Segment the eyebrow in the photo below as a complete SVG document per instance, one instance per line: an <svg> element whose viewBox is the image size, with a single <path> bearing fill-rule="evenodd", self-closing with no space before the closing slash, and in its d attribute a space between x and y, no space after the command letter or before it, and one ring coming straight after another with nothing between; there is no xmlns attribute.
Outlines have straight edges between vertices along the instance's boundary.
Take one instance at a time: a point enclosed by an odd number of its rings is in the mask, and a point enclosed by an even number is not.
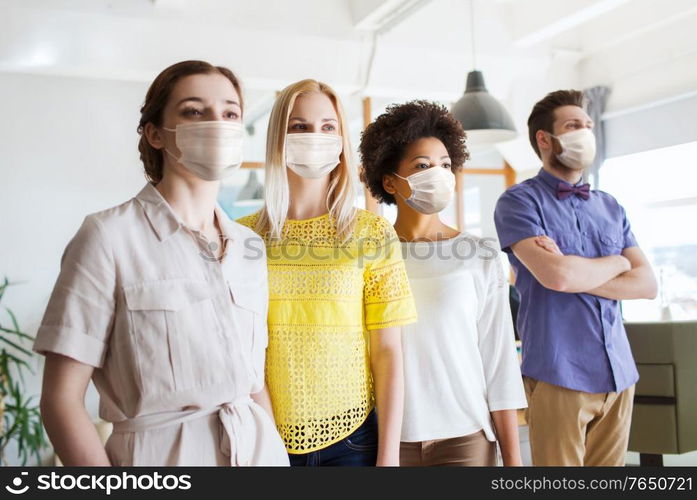
<svg viewBox="0 0 697 500"><path fill-rule="evenodd" d="M306 122L308 121L304 118L300 117L292 117L288 120L296 120L302 122ZM333 118L326 118L321 120L323 121L321 122L338 122L338 120Z"/></svg>
<svg viewBox="0 0 697 500"><path fill-rule="evenodd" d="M565 121L564 124L567 124L571 122L585 123L589 123L592 125L596 124L591 120L590 119L586 121L576 118L572 118Z"/></svg>
<svg viewBox="0 0 697 500"><path fill-rule="evenodd" d="M409 161L413 161L414 159L421 158L428 160L430 160L430 157L423 155L417 155L410 159ZM441 160L450 158L449 155L445 155L440 158Z"/></svg>
<svg viewBox="0 0 697 500"><path fill-rule="evenodd" d="M203 101L201 98L197 97L186 97L188 98L181 99L177 104L177 106L187 101L193 101L202 103ZM235 105L239 106L239 103L236 101L227 99L225 102L227 104Z"/></svg>

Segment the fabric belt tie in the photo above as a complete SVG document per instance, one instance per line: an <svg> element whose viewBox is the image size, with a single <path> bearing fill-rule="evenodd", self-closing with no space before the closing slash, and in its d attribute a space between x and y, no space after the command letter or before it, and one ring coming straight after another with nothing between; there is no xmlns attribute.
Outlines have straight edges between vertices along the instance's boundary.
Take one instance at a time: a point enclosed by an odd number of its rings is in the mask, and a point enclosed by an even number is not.
<svg viewBox="0 0 697 500"><path fill-rule="evenodd" d="M217 413L219 423L221 427L221 436L219 445L221 453L230 459L230 465L236 466L243 465L249 465L254 451L254 443L249 441L249 436L238 430L243 428L242 421L246 418L244 414L247 409L252 412L265 411L248 396L244 396L212 408L175 411L156 413L140 416L113 423L113 433L122 433L141 432L149 430L181 424ZM232 443L236 443L233 450Z"/></svg>

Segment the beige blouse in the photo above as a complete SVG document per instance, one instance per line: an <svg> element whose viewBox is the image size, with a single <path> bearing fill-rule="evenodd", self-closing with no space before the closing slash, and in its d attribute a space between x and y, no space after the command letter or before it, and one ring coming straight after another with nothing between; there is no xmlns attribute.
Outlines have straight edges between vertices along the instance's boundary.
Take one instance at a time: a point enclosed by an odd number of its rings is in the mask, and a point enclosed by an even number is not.
<svg viewBox="0 0 697 500"><path fill-rule="evenodd" d="M62 256L60 273L35 340L34 349L38 353L55 352L95 367L93 380L100 395L100 417L115 424L105 448L113 465L288 465L288 456L270 416L249 397L263 389L268 300L265 243L250 230L228 219L218 206L215 213L223 232L225 255L217 261L202 234L185 226L152 184L147 184L136 197L121 205L87 216Z"/></svg>

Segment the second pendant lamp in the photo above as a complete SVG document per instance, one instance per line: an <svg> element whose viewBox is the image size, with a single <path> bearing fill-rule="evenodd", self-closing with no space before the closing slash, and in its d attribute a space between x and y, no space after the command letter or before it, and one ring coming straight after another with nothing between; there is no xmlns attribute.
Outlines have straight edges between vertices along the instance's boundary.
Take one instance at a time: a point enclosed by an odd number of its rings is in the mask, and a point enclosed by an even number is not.
<svg viewBox="0 0 697 500"><path fill-rule="evenodd" d="M489 94L486 88L482 72L475 69L468 73L465 93L453 106L451 111L453 115L462 125L468 137L468 143L475 147L491 145L513 139L517 136L515 127L509 114L499 101ZM474 0L470 0L470 17L473 61L476 68L476 57L474 27Z"/></svg>

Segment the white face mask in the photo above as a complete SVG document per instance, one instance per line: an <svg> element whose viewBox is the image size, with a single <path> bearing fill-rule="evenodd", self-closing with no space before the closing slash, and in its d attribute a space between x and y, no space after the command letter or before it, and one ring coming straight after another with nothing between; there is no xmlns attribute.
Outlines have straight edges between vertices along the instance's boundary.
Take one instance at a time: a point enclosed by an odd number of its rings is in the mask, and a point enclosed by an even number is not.
<svg viewBox="0 0 697 500"><path fill-rule="evenodd" d="M289 168L298 175L305 178L318 178L322 177L334 169L339 163L343 145L342 136L338 135L322 133L294 133L286 135L285 147L286 163Z"/></svg>
<svg viewBox="0 0 697 500"><path fill-rule="evenodd" d="M162 128L168 131L175 132L175 143L182 155L177 159L169 150L164 150L190 171L202 179L210 181L222 179L228 176L241 166L242 160L244 130L242 124L238 122L222 121L207 121L200 122L177 124L176 129Z"/></svg>
<svg viewBox="0 0 697 500"><path fill-rule="evenodd" d="M560 142L563 151L555 157L564 165L572 169L578 170L582 170L590 166L593 162L596 152L596 144L595 137L592 131L587 128L568 132L558 136L549 134Z"/></svg>
<svg viewBox="0 0 697 500"><path fill-rule="evenodd" d="M412 192L410 197L407 199L403 197L408 205L417 211L424 214L431 214L439 212L447 206L451 199L454 191L455 183L455 177L451 171L439 166L434 166L405 178L395 174L396 176L406 180L408 182Z"/></svg>

